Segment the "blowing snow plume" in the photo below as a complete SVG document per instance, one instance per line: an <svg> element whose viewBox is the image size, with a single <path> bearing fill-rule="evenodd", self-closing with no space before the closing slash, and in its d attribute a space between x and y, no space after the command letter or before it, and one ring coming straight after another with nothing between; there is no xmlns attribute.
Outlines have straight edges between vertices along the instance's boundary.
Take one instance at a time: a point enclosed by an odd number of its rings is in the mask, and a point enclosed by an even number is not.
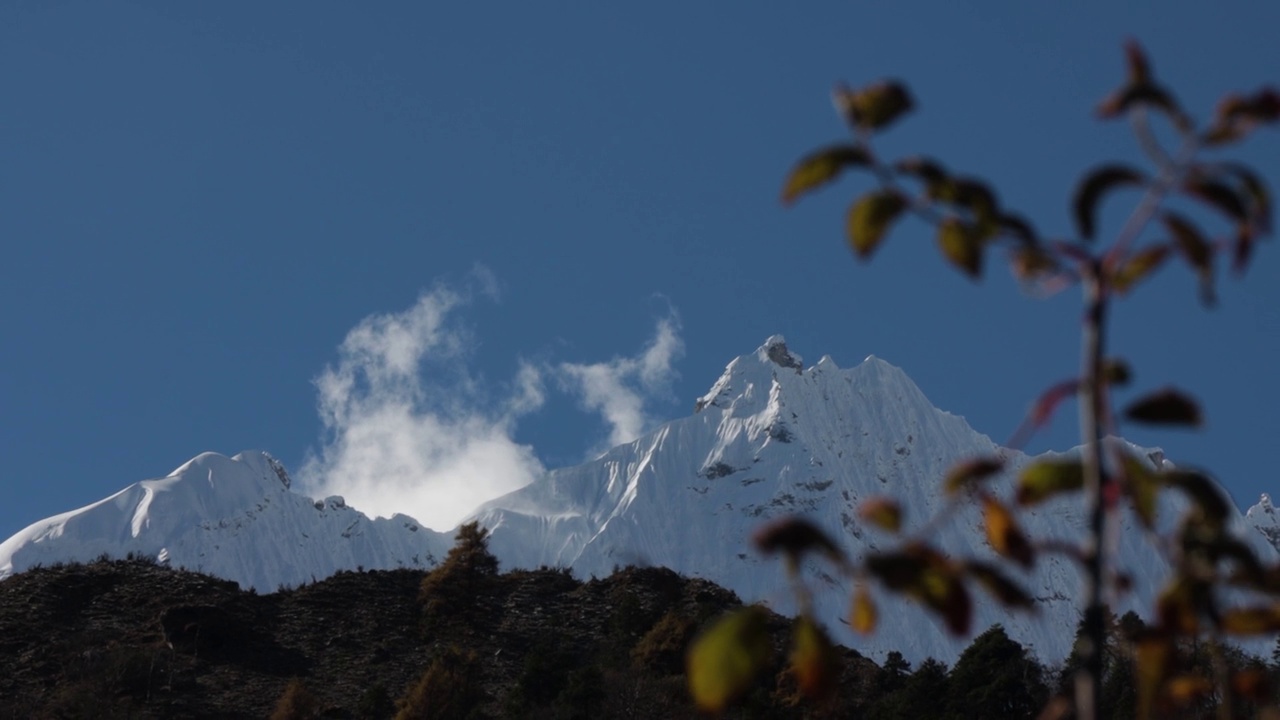
<svg viewBox="0 0 1280 720"><path fill-rule="evenodd" d="M589 364L561 363L558 368L562 385L579 396L582 405L586 410L599 413L610 426L609 447L616 446L636 439L655 423L644 408L646 398L651 395L669 392L670 382L677 377L672 364L683 354L683 344L679 336L679 321L673 315L659 321L653 340L637 357L617 357L608 362Z"/></svg>
<svg viewBox="0 0 1280 720"><path fill-rule="evenodd" d="M317 376L318 408L326 436L320 451L309 456L299 476L303 491L315 496L342 495L353 506L374 517L405 513L431 529L448 531L482 503L533 482L545 470L531 446L513 440L519 418L541 409L545 403L544 376L555 376L560 387L578 397L584 410L601 415L608 426L611 445L631 441L654 424L645 409L646 396L665 393L675 373L671 365L683 350L675 315L659 321L654 338L639 355L592 364L561 363L557 365L523 363L498 398L466 369L474 341L456 315L480 293L496 298L496 282L483 268L474 274L472 282L457 289L439 284L404 312L368 316L349 332L338 350L338 360Z"/></svg>
<svg viewBox="0 0 1280 720"><path fill-rule="evenodd" d="M440 284L402 313L368 316L349 332L339 349L338 363L325 369L316 380L320 413L327 439L319 454L310 456L301 473L306 490L317 495L340 494L366 514L384 516L404 512L434 530L448 530L480 503L528 484L544 470L530 447L513 441L512 436L518 416L538 409L544 403L538 370L523 364L505 401L490 402L465 368L470 336L451 316L472 300L473 289L455 290ZM481 272L482 290L493 295L491 276ZM423 382L429 368L433 383Z"/></svg>

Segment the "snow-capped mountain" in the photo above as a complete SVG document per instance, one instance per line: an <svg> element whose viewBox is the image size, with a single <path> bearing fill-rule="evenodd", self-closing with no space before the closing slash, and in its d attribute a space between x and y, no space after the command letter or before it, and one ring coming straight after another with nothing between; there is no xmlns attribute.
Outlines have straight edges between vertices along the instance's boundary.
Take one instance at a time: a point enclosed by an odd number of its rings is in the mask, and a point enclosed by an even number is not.
<svg viewBox="0 0 1280 720"><path fill-rule="evenodd" d="M617 565L651 564L706 578L734 590L746 601L764 601L783 613L792 611L792 596L779 561L762 558L750 548L750 535L771 518L798 513L823 528L853 556L892 546L896 539L862 522L855 510L862 501L882 494L897 498L905 509L908 533L930 519L946 504L939 481L955 462L979 455L1000 455L1010 470L991 487L1008 498L1012 474L1034 459L997 445L957 416L935 409L903 371L873 356L846 370L826 356L809 368L775 335L755 352L734 359L691 414L581 465L549 472L528 486L482 505L472 516L492 531L491 548L505 567L571 566L579 576L606 575ZM291 491L283 467L263 453L244 453L233 458L203 454L165 478L138 483L94 505L38 522L0 545L0 578L35 564L138 552L265 590L327 576L339 569L428 566L447 551L452 535L433 533L403 515L371 521L335 497L317 502ZM843 625L851 592L850 581L818 563L808 568L820 614L839 640L875 658L898 649L912 662L931 656L952 662L969 640L951 638L924 611L898 598L879 595L880 629L871 637L854 636ZM1067 656L1077 622L1078 570L1064 557L1045 556L1022 582L1036 601L1036 613L1010 615L976 591L975 633L999 621L1011 635L1050 663ZM1133 582L1133 593L1114 602L1116 610L1146 609L1168 573L1165 563L1126 516L1115 553ZM977 508L967 504L928 535L934 544L957 556L991 558ZM1071 500L1059 500L1021 513L1024 529L1034 538L1074 539L1084 526L1083 513ZM1280 520L1266 497L1233 523L1263 559L1280 558ZM1128 446L1130 451L1155 468L1166 464L1161 451ZM1171 523L1180 499L1167 493L1161 517Z"/></svg>
<svg viewBox="0 0 1280 720"><path fill-rule="evenodd" d="M162 478L138 482L99 502L34 523L0 544L0 578L40 564L91 560L103 554L122 558L132 553L221 577L267 592L328 577L341 569L431 566L452 544L451 535L435 533L405 515L372 520L347 505L339 495L316 501L290 490L291 481L283 466L265 452L247 451L230 458L214 453L203 453Z"/></svg>

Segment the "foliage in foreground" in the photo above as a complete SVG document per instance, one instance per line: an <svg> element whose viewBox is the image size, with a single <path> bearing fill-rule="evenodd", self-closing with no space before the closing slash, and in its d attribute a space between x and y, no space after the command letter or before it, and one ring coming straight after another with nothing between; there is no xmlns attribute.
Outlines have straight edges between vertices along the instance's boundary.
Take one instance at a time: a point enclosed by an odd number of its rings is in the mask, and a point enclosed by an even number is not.
<svg viewBox="0 0 1280 720"><path fill-rule="evenodd" d="M762 552L781 554L796 585L802 616L791 661L803 690L816 698L825 695L830 643L810 615L811 600L797 572L804 557L818 554L857 582L848 623L859 632L873 632L878 614L866 585L874 583L928 607L956 635L969 633L973 609L972 588L979 588L1009 610L1025 610L1033 604L1015 574L1031 572L1044 554L1059 553L1076 562L1082 574L1083 621L1069 679L1046 709L1045 717L1101 718L1106 690L1108 633L1104 596L1126 592L1129 580L1107 555L1105 540L1114 533L1125 501L1174 569L1151 613L1154 622L1127 640L1123 650L1132 662L1134 712L1141 718L1182 713L1208 703L1225 719L1241 708L1275 701L1267 673L1230 663L1223 636L1254 636L1280 633L1280 566L1266 566L1227 528L1230 503L1206 472L1153 468L1108 438L1121 422L1193 428L1203 423L1200 407L1185 391L1164 387L1136 398L1117 417L1110 395L1132 379L1127 361L1106 355L1109 308L1116 297L1130 293L1168 260L1180 257L1196 275L1202 303L1214 304L1217 257L1227 256L1238 275L1248 267L1258 240L1272 232L1270 192L1256 170L1241 162L1203 159L1204 152L1227 147L1280 120L1280 93L1271 88L1223 97L1208 123L1199 127L1155 76L1139 45L1126 47L1128 77L1096 110L1101 120L1128 117L1153 171L1113 162L1094 167L1082 178L1070 202L1076 227L1073 238L1044 238L1027 219L1003 206L990 183L950 171L934 158L911 156L888 162L877 155L870 140L914 108L914 100L904 84L887 80L856 91L839 85L833 99L853 138L817 150L799 161L783 184L782 201L788 204L850 170L868 171L878 186L854 200L846 217L846 239L859 260L871 259L894 225L910 215L933 227L944 260L972 279L981 279L988 255L997 247L1007 250L1011 269L1028 290L1043 297L1078 284L1084 295L1081 374L1054 384L1043 393L1008 445L1019 448L1073 394L1079 400L1083 451L1079 459L1038 462L1019 471L1012 498L999 497L989 481L1007 471L1000 457L977 457L962 463L941 479L951 504L914 534L902 533L904 509L892 498L875 498L860 507L862 518L902 537L899 546L852 560L820 530L801 519L786 519L761 529L755 541ZM690 689L701 708L719 712L752 687L765 659L756 615L748 608L707 631L689 652ZM988 541L1002 563L951 556L930 543L930 531L964 500L981 506ZM1067 494L1081 497L1089 525L1077 544L1052 543L1026 535L1018 521L1018 511ZM1140 190L1141 198L1110 244L1098 245L1100 201L1122 189ZM1168 537L1157 537L1157 496L1169 490L1183 494L1190 508ZM1186 647L1208 654L1213 670L1210 677L1187 669ZM1152 115L1168 126L1180 145L1169 151L1151 127ZM1228 588L1248 590L1252 599L1243 605L1226 602ZM1019 707L1044 703L1033 695L1008 700ZM1202 220L1214 219L1221 231L1205 233Z"/></svg>

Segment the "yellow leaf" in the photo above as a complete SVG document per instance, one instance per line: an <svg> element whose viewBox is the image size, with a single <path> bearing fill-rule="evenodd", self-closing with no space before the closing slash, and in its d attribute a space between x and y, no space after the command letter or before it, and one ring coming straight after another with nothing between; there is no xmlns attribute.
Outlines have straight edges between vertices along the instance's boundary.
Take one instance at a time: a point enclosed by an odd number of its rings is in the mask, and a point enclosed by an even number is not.
<svg viewBox="0 0 1280 720"><path fill-rule="evenodd" d="M1155 526L1157 505L1157 493L1162 484L1158 475L1147 468L1145 464L1132 455L1126 453L1122 460L1126 484L1125 489L1130 498L1135 513L1145 528L1151 529Z"/></svg>
<svg viewBox="0 0 1280 720"><path fill-rule="evenodd" d="M1110 279L1110 286L1121 294L1125 294L1142 279L1160 267L1170 254L1170 247L1164 244L1160 244L1147 247L1131 255L1121 264L1116 268Z"/></svg>
<svg viewBox="0 0 1280 720"><path fill-rule="evenodd" d="M1166 689L1169 696L1175 703L1185 706L1207 695L1213 691L1213 685L1208 678L1198 675L1180 675L1169 680Z"/></svg>
<svg viewBox="0 0 1280 720"><path fill-rule="evenodd" d="M855 591L851 613L850 624L855 631L862 634L869 634L873 632L877 624L877 609L868 591L860 585Z"/></svg>
<svg viewBox="0 0 1280 720"><path fill-rule="evenodd" d="M887 190L879 192L868 193L855 202L849 211L847 222L847 234L850 245L859 259L866 259L873 253L883 239L890 225L907 207L907 199L899 192Z"/></svg>
<svg viewBox="0 0 1280 720"><path fill-rule="evenodd" d="M1030 567L1034 560L1034 553L1027 539L1008 508L990 495L983 498L984 522L988 541L996 552L1017 562L1024 567Z"/></svg>
<svg viewBox="0 0 1280 720"><path fill-rule="evenodd" d="M838 672L835 651L823 630L809 618L803 616L798 619L794 632L792 653L790 659L800 691L812 698L823 698L835 689Z"/></svg>
<svg viewBox="0 0 1280 720"><path fill-rule="evenodd" d="M1223 613L1221 617L1222 630L1228 633L1239 635L1273 634L1280 631L1280 607L1275 606L1263 607L1244 608L1229 610Z"/></svg>
<svg viewBox="0 0 1280 720"><path fill-rule="evenodd" d="M1144 719L1152 718L1157 698L1166 673L1169 660L1172 653L1172 645L1165 636L1157 634L1150 634L1137 640L1134 646L1135 673L1137 682L1137 718Z"/></svg>
<svg viewBox="0 0 1280 720"><path fill-rule="evenodd" d="M975 227L954 218L948 218L939 225L937 238L940 247L947 260L972 278L979 278L982 272L983 250L983 239Z"/></svg>
<svg viewBox="0 0 1280 720"><path fill-rule="evenodd" d="M762 608L752 606L727 615L719 620L695 640L690 647L686 659L689 689L698 708L718 714L751 686L760 672L769 662L770 644L766 629L766 613Z"/></svg>
<svg viewBox="0 0 1280 720"><path fill-rule="evenodd" d="M1083 486L1083 467L1079 461L1041 461L1026 467L1019 475L1017 491L1017 503L1026 506L1040 503L1057 494L1080 490Z"/></svg>
<svg viewBox="0 0 1280 720"><path fill-rule="evenodd" d="M832 181L846 168L867 165L869 161L869 155L864 149L851 145L843 144L823 148L801 159L788 175L781 197L783 204L789 204L804 194Z"/></svg>

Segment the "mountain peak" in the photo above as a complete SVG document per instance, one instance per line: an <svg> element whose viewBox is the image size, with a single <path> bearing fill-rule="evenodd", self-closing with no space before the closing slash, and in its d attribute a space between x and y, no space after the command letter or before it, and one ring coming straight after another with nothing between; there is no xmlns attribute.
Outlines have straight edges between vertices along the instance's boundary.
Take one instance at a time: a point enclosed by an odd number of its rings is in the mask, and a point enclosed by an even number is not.
<svg viewBox="0 0 1280 720"><path fill-rule="evenodd" d="M757 355L762 362L766 360L784 368L794 369L798 372L803 371L803 358L789 350L784 337L778 333L769 337L757 351Z"/></svg>

